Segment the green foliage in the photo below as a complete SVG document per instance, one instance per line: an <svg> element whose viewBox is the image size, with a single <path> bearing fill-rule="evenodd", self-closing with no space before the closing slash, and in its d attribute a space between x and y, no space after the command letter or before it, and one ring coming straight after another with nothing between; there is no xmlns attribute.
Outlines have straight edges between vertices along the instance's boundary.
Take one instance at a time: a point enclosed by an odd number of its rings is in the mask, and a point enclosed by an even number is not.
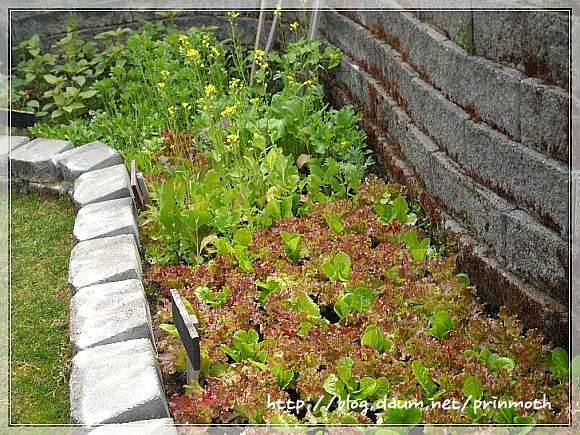
<svg viewBox="0 0 580 435"><path fill-rule="evenodd" d="M268 352L266 349L259 350L263 347L271 344L276 345L276 340L270 339L259 341L258 333L253 329L249 329L248 331L242 330L237 331L233 336L232 347L225 344L221 345L222 350L233 359L234 362L239 362L243 360L251 360L260 367L264 367L264 365Z"/></svg>
<svg viewBox="0 0 580 435"><path fill-rule="evenodd" d="M283 231L280 234L284 241L284 249L286 253L288 258L293 265L297 265L299 260L300 252L299 248L300 238L300 234L297 233L291 234L287 232Z"/></svg>
<svg viewBox="0 0 580 435"><path fill-rule="evenodd" d="M364 334L361 340L361 344L364 345L366 344L372 347L380 354L384 353L386 351L391 349L394 343L392 339L386 338L381 330L374 325L370 325L365 329Z"/></svg>
<svg viewBox="0 0 580 435"><path fill-rule="evenodd" d="M339 252L334 256L332 260L327 260L323 263L322 268L329 280L334 281L340 280L341 281L348 281L350 276L351 266L351 261L349 256L344 252Z"/></svg>
<svg viewBox="0 0 580 435"><path fill-rule="evenodd" d="M353 378L351 369L354 363L354 359L347 357L343 357L338 363L337 369L338 377L333 373L328 376L323 385L324 390L331 395L344 399L349 397L355 400L361 400L373 398L379 399L383 398L388 394L389 388L389 384L387 379L383 377L376 379L368 377L362 377L358 382Z"/></svg>
<svg viewBox="0 0 580 435"><path fill-rule="evenodd" d="M445 311L439 311L429 319L429 325L433 325L429 331L432 336L437 338L440 340L448 337L450 332L454 329L454 323L451 317Z"/></svg>
<svg viewBox="0 0 580 435"><path fill-rule="evenodd" d="M422 361L418 360L414 360L412 363L412 369L413 373L425 392L424 396L428 404L432 404L433 401L439 398L446 390L439 390L438 392L438 387L428 374L428 369L424 365Z"/></svg>
<svg viewBox="0 0 580 435"><path fill-rule="evenodd" d="M560 347L556 347L548 357L548 369L554 376L559 382L563 382L567 380L569 375L570 364L568 354L564 349Z"/></svg>
<svg viewBox="0 0 580 435"><path fill-rule="evenodd" d="M212 292L208 287L204 286L200 286L195 289L194 293L199 299L208 304L213 308L218 308L223 306L231 292L227 287L223 288L217 295Z"/></svg>
<svg viewBox="0 0 580 435"><path fill-rule="evenodd" d="M492 372L498 372L500 368L503 368L509 372L513 370L515 366L515 362L511 359L507 357L501 357L498 353L493 353L487 348L483 348L478 355L476 351L469 349L464 352L465 356L475 356L478 362L481 362L489 365Z"/></svg>
<svg viewBox="0 0 580 435"><path fill-rule="evenodd" d="M415 223L417 219L416 215L413 213L409 213L409 207L406 199L401 196L399 196L391 201L384 203L380 202L373 207L374 211L381 217L381 223L387 225L396 219L403 225L407 224L411 225Z"/></svg>
<svg viewBox="0 0 580 435"><path fill-rule="evenodd" d="M455 41L461 45L470 56L474 53L475 45L470 43L467 37L467 32L466 27L464 22L460 20L458 24L456 36Z"/></svg>

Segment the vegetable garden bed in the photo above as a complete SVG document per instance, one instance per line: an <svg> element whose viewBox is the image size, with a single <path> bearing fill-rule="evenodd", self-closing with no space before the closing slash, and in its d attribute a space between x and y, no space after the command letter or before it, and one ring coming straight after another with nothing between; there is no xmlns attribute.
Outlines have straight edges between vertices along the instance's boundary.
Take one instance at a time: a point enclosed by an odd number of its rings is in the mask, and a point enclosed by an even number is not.
<svg viewBox="0 0 580 435"><path fill-rule="evenodd" d="M139 30L119 29L96 36L106 44L104 49L76 37L74 15L68 27L69 35L56 45L59 55L40 54L38 37L18 45L23 60L14 72L20 76L15 104L37 110L47 121L32 128L31 134L82 143L99 140L120 150L128 161L135 159L149 183L153 204L144 212L142 231L150 283L158 283L163 294L156 318L167 333L159 342L159 361L166 374L185 371L185 354L170 319L169 289L178 289L184 302L200 321L202 364L199 378L171 397L170 408L177 423L363 424L478 423L520 424L568 422L569 364L567 352L546 342L536 330L524 331L517 320L501 310L498 318L486 317L467 276L456 271L454 257L428 238L428 225L416 226L418 206L408 201L401 186L385 183L367 171L373 163L358 124L361 118L350 106L335 110L324 102L317 71L340 65L340 52L303 36L304 22L282 23L287 43L284 52L245 51L235 33L237 13L230 12L230 40L218 42L208 27L179 30L171 23L174 13L164 13L170 24L144 22ZM504 406L511 399L517 406Z"/></svg>

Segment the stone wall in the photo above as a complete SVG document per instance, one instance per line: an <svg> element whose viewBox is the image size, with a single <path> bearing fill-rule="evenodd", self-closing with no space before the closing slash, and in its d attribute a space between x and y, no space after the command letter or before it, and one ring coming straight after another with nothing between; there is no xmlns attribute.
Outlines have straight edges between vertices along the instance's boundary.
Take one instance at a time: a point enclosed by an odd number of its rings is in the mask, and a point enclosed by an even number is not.
<svg viewBox="0 0 580 435"><path fill-rule="evenodd" d="M538 327L563 346L568 343L569 320L570 196L570 133L569 64L570 16L566 12L530 10L518 5L517 10L405 10L396 1L373 1L377 10L325 10L319 31L324 42L339 46L344 52L340 67L333 70L325 82L326 94L334 105L350 104L364 113L364 126L372 146L390 178L405 184L431 214L433 225L444 238L456 242L460 267L470 275L480 294L492 307L506 306L530 327ZM71 11L13 14L12 37L15 42L42 32L50 44L60 38ZM134 26L141 13L130 10L79 12L79 29L85 37L117 26ZM180 28L196 25L218 25L218 36L226 37L227 18L224 12L184 11L175 21ZM249 10L240 17L238 28L245 43L253 45L257 14ZM456 40L460 20L464 25L464 37L474 48L471 55ZM149 12L144 18L156 18Z"/></svg>

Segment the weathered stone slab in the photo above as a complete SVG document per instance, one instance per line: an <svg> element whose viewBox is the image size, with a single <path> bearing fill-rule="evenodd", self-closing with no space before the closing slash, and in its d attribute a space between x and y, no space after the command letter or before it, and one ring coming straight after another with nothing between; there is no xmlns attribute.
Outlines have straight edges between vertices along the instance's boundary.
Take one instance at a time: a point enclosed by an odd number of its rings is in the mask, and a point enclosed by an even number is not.
<svg viewBox="0 0 580 435"><path fill-rule="evenodd" d="M68 281L70 290L73 295L81 288L93 285L130 279L142 279L141 259L133 235L120 235L106 238L89 240L78 243L72 250L69 265Z"/></svg>
<svg viewBox="0 0 580 435"><path fill-rule="evenodd" d="M99 141L95 141L65 152L57 156L59 166L65 180L73 182L83 173L116 165L123 164L123 159L119 152L111 148Z"/></svg>
<svg viewBox="0 0 580 435"><path fill-rule="evenodd" d="M152 339L151 321L143 286L139 280L131 280L101 284L82 288L72 297L70 305L70 332L71 340L77 351L106 344L123 341L142 338Z"/></svg>
<svg viewBox="0 0 580 435"><path fill-rule="evenodd" d="M130 179L126 168L123 164L109 167L88 172L83 174L76 179L74 187L74 199L76 206L80 208L88 204L115 199L122 198L131 197Z"/></svg>
<svg viewBox="0 0 580 435"><path fill-rule="evenodd" d="M137 339L95 347L81 351L73 358L70 382L71 420L72 424L90 425L121 423L158 418L169 418L169 413L153 347L149 339Z"/></svg>
<svg viewBox="0 0 580 435"><path fill-rule="evenodd" d="M70 141L66 141L50 139L43 139L39 138L20 146L12 152L10 158L12 166L12 175L25 180L43 182L49 181L57 179L59 175L59 171L54 161L55 156L65 151L72 149L73 145Z"/></svg>
<svg viewBox="0 0 580 435"><path fill-rule="evenodd" d="M176 427L172 419L168 418L161 419L145 420L130 423L101 426L88 433L91 435L177 435Z"/></svg>
<svg viewBox="0 0 580 435"><path fill-rule="evenodd" d="M129 234L133 235L138 246L140 245L139 234L137 224L137 218L133 202L131 198L122 198L85 205L79 210L75 222L73 233L78 242L99 238L108 237L125 234Z"/></svg>

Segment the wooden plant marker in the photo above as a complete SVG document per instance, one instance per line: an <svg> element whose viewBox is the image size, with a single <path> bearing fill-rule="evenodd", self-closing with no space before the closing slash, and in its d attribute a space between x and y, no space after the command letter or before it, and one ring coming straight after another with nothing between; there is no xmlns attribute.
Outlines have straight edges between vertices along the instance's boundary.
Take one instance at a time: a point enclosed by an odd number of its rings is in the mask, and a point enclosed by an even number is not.
<svg viewBox="0 0 580 435"><path fill-rule="evenodd" d="M131 164L131 173L130 177L131 187L133 194L134 199L136 204L135 204L138 210L143 210L145 202L144 196L141 190L141 187L138 181L137 176L137 170L136 161L132 159Z"/></svg>
<svg viewBox="0 0 580 435"><path fill-rule="evenodd" d="M200 349L199 344L200 338L197 331L198 321L194 315L190 315L182 301L180 296L176 289L170 289L172 308L173 321L178 331L180 338L184 345L187 357L187 381L188 385L192 380L199 380L200 360Z"/></svg>

